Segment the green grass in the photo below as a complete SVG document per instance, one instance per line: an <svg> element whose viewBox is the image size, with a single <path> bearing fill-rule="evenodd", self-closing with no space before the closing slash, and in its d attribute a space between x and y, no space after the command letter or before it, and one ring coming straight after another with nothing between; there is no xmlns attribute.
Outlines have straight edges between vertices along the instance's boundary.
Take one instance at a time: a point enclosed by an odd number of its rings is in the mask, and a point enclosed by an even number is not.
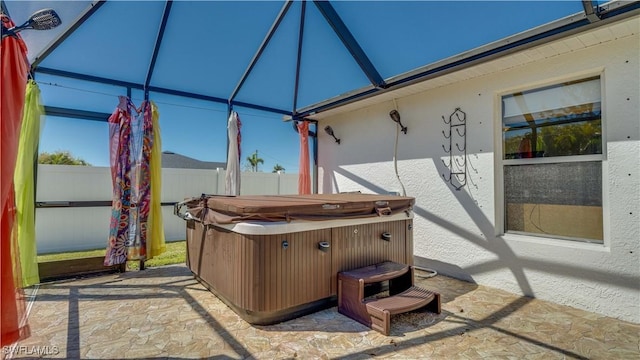
<svg viewBox="0 0 640 360"><path fill-rule="evenodd" d="M69 252L44 254L37 256L38 263L45 262L65 260L72 259L85 258L92 257L105 256L106 251L105 248L100 249Z"/></svg>
<svg viewBox="0 0 640 360"><path fill-rule="evenodd" d="M186 259L186 241L177 241L175 242L166 242L166 251L160 255L155 257L153 259L145 261L145 267L154 267L173 264L185 263ZM37 256L38 263L45 262L92 257L105 256L106 248L101 249L60 253L45 254ZM130 261L126 264L128 269L139 269L139 261Z"/></svg>

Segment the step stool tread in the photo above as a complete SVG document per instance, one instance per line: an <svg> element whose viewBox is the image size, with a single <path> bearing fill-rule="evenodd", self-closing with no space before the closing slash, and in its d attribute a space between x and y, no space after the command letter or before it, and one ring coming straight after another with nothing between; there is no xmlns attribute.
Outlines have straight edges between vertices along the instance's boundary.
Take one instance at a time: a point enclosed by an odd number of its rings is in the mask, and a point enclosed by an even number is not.
<svg viewBox="0 0 640 360"><path fill-rule="evenodd" d="M362 279L366 283L371 283L380 282L396 278L406 273L410 270L410 266L405 264L401 264L389 261L380 263L339 273L341 277L348 277L356 279Z"/></svg>
<svg viewBox="0 0 640 360"><path fill-rule="evenodd" d="M386 310L392 315L411 311L422 307L433 301L437 294L428 290L415 286L413 286L399 294L379 299L366 302L367 311L372 315L376 315L381 316Z"/></svg>

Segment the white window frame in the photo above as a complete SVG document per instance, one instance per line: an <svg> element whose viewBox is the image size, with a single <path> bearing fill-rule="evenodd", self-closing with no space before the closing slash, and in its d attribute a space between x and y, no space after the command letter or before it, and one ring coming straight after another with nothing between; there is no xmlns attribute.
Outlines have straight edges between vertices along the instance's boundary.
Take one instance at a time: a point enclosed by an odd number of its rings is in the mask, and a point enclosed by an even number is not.
<svg viewBox="0 0 640 360"><path fill-rule="evenodd" d="M495 92L494 101L494 162L495 236L510 240L522 240L542 244L557 245L565 247L610 248L609 229L608 179L607 142L607 120L605 82L606 82L604 69L598 69L550 79L539 82L524 84L520 86L501 90ZM588 161L600 161L602 176L602 210L603 238L602 242L585 239L571 239L560 236L546 236L530 233L506 232L506 211L505 204L504 165L559 163L565 162L570 163ZM516 93L530 91L567 82L584 80L591 77L599 77L601 93L601 118L602 154L561 156L520 159L504 159L503 117L502 98Z"/></svg>

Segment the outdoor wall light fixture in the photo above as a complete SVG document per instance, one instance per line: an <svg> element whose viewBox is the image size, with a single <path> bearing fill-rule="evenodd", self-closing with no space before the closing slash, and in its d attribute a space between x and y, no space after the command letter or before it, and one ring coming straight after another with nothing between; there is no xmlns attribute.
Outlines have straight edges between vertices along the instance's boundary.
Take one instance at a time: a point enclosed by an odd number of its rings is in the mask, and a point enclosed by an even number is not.
<svg viewBox="0 0 640 360"><path fill-rule="evenodd" d="M401 131L405 134L407 134L407 127L403 126L400 119L400 115L398 111L394 109L389 114L389 115L393 121L397 123L401 128Z"/></svg>
<svg viewBox="0 0 640 360"><path fill-rule="evenodd" d="M334 132L331 126L326 126L324 129L324 130L326 133L334 138L336 143L340 144L341 140L335 136Z"/></svg>
<svg viewBox="0 0 640 360"><path fill-rule="evenodd" d="M16 36L18 32L28 29L41 30L49 30L54 28L61 24L61 20L57 13L52 9L42 9L32 14L30 18L26 22L19 26L15 26L9 29L3 26L2 27L2 37L3 39L8 36Z"/></svg>

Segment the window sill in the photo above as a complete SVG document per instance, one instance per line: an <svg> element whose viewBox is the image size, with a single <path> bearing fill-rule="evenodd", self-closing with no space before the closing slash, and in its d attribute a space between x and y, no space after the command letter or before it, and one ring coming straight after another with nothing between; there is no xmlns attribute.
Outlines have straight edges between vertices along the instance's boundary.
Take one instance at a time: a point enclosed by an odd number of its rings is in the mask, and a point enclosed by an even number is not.
<svg viewBox="0 0 640 360"><path fill-rule="evenodd" d="M533 244L545 246L550 246L569 249L584 250L594 251L606 253L610 253L610 248L606 246L606 242L599 243L564 239L548 237L541 237L523 234L509 233L498 235L507 242L516 242Z"/></svg>

